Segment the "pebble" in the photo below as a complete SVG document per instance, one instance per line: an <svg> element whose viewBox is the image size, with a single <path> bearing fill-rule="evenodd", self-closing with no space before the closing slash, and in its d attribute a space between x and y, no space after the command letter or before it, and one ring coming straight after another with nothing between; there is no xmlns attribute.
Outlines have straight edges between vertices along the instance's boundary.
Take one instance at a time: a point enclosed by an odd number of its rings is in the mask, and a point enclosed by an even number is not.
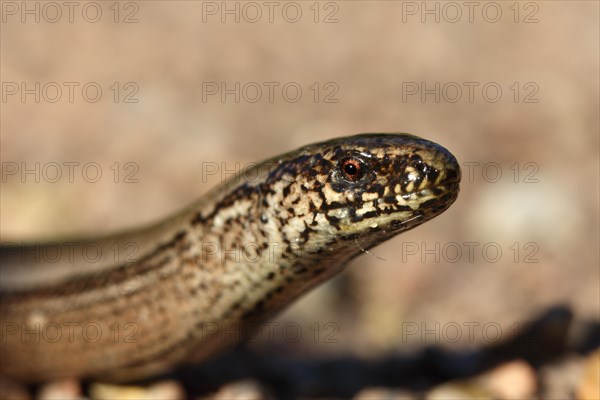
<svg viewBox="0 0 600 400"><path fill-rule="evenodd" d="M458 400L456 399L465 400L494 400L494 396L483 388L475 383L470 381L452 381L440 385L434 388L427 393L425 397L426 400Z"/></svg>
<svg viewBox="0 0 600 400"><path fill-rule="evenodd" d="M186 398L185 393L181 385L175 381L162 381L146 387L138 386L132 386L116 385L100 383L95 383L90 386L90 397L93 400L108 399L133 400L157 400L161 399L178 400L183 400Z"/></svg>
<svg viewBox="0 0 600 400"><path fill-rule="evenodd" d="M250 380L242 380L244 381L233 382L222 387L215 393L209 397L205 397L202 399L219 400L262 400L267 398L257 382Z"/></svg>
<svg viewBox="0 0 600 400"><path fill-rule="evenodd" d="M82 398L82 392L80 382L74 379L65 379L63 380L58 380L46 383L41 387L37 397L40 400L76 400Z"/></svg>
<svg viewBox="0 0 600 400"><path fill-rule="evenodd" d="M600 399L600 349L598 349L589 355L585 362L583 377L581 382L577 389L577 399L583 400Z"/></svg>
<svg viewBox="0 0 600 400"><path fill-rule="evenodd" d="M536 375L534 369L528 363L523 360L516 360L501 365L483 374L477 379L481 385L492 393L496 398L505 399L528 399L533 397L537 387Z"/></svg>

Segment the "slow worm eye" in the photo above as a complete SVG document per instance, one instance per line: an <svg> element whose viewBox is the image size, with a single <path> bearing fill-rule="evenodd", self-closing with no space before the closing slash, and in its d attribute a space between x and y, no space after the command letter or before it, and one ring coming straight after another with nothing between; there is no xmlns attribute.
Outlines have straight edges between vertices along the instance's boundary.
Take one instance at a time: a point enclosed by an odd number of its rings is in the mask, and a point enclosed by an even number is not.
<svg viewBox="0 0 600 400"><path fill-rule="evenodd" d="M363 163L359 160L354 158L350 158L345 160L341 163L341 171L345 179L349 181L354 182L358 181L364 174L364 167Z"/></svg>

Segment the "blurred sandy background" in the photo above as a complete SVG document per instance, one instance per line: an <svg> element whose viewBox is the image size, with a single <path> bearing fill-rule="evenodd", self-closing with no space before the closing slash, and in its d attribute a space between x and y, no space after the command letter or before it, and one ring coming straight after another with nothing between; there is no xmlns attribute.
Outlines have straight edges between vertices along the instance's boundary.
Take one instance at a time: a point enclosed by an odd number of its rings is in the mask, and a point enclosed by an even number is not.
<svg viewBox="0 0 600 400"><path fill-rule="evenodd" d="M268 7L258 1L263 17L253 24L254 11L240 3L240 23L230 14L221 22L223 3L191 1L118 3L118 17L113 2L99 2L103 16L94 24L82 18L83 2L74 11L74 22L68 22L68 9L56 24L45 20L41 3L39 24L30 16L21 22L22 3L2 2L1 77L3 84L1 119L1 155L3 166L55 162L98 162L104 175L96 184L86 182L77 168L73 184L66 177L54 183L3 175L1 195L1 239L18 240L49 235L104 232L145 223L174 212L219 183L219 176L201 177L203 162L245 165L317 140L363 132L398 131L415 133L446 146L461 160L464 175L460 199L442 216L373 250L377 258L365 255L354 261L343 275L303 298L277 319L282 324L292 321L301 325L304 334L301 343L289 346L288 351L309 354L354 354L372 358L390 351L409 351L437 340L442 347L478 346L495 340L494 329L486 333L480 328L491 323L501 327L500 340L508 338L516 324L526 323L550 306L563 303L574 308L577 318L599 319L598 198L599 65L598 2L566 1L526 3L498 2L502 15L497 23L488 22L494 10L484 17L482 2L475 9L471 23L465 6L460 21L453 23L454 11L437 2L442 18L421 15L424 4L391 1L297 2L285 17L293 18L298 7L303 15L297 23L286 22L279 2L269 23ZM202 99L205 82L220 84L279 82L271 103L266 88L257 103L216 95ZM456 103L452 90L436 102L434 96L408 95L402 90L411 82L428 85L455 83L464 90ZM29 88L57 81L64 93L55 103L9 93L24 81ZM406 255L407 242L434 249L435 243L463 248L463 255L455 263L443 256ZM464 163L498 164L503 176L494 183L495 168L484 180L480 166L470 178ZM99 102L87 102L81 95L82 85L95 81L104 91ZM295 104L282 98L281 86L292 81L304 90ZM482 87L490 82L502 89L502 99L493 103L482 96ZM503 251L497 262L485 261L482 246L490 242ZM318 322L322 334L335 331L336 344L314 339L313 323ZM123 183L127 161L137 164L136 183ZM64 81L80 83L71 104ZM454 342L455 331L441 332L450 323L460 326L463 334ZM465 242L477 242L474 260L468 260ZM464 82L477 82L472 103ZM441 328L423 340L421 327L434 330L438 322ZM137 103L123 102L135 86ZM407 335L407 323L419 327L419 334ZM118 163L122 174L115 184L113 164ZM336 103L323 102L334 87ZM473 338L468 335L468 323L476 323ZM54 10L46 9L46 19L54 19ZM115 103L114 82L121 89ZM312 84L320 87L317 102ZM514 242L520 250L515 261ZM523 262L528 254L535 263Z"/></svg>

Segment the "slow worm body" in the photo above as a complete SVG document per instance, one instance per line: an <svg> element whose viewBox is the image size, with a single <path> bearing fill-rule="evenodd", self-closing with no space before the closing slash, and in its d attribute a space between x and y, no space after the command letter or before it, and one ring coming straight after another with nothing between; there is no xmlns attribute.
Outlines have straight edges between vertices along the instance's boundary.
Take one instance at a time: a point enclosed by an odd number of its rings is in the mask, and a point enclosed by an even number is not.
<svg viewBox="0 0 600 400"><path fill-rule="evenodd" d="M460 172L456 159L444 148L432 142L407 134L365 134L309 145L258 164L253 169L230 179L184 210L158 224L104 238L23 245L4 243L1 248L0 289L0 319L2 326L0 374L28 383L72 376L119 381L148 377L186 363L201 361L232 344L232 328L242 338L248 327L272 316L302 294L336 274L350 260L370 248L437 215L449 207L458 195Z"/></svg>

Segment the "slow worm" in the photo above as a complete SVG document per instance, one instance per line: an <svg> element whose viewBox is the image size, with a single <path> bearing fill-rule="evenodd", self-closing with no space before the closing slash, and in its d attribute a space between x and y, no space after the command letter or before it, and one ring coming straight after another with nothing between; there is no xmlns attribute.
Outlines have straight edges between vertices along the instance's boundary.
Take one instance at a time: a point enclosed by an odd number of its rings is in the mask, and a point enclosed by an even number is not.
<svg viewBox="0 0 600 400"><path fill-rule="evenodd" d="M455 157L442 146L409 134L363 134L312 144L260 163L245 173L229 179L186 209L152 226L100 238L26 244L1 244L0 293L1 350L0 374L26 383L69 377L122 381L147 377L187 363L202 361L233 344L230 335L225 338L218 333L235 328L242 338L250 325L265 321L307 291L336 274L350 260L383 241L427 221L446 210L457 198L461 173Z"/></svg>

